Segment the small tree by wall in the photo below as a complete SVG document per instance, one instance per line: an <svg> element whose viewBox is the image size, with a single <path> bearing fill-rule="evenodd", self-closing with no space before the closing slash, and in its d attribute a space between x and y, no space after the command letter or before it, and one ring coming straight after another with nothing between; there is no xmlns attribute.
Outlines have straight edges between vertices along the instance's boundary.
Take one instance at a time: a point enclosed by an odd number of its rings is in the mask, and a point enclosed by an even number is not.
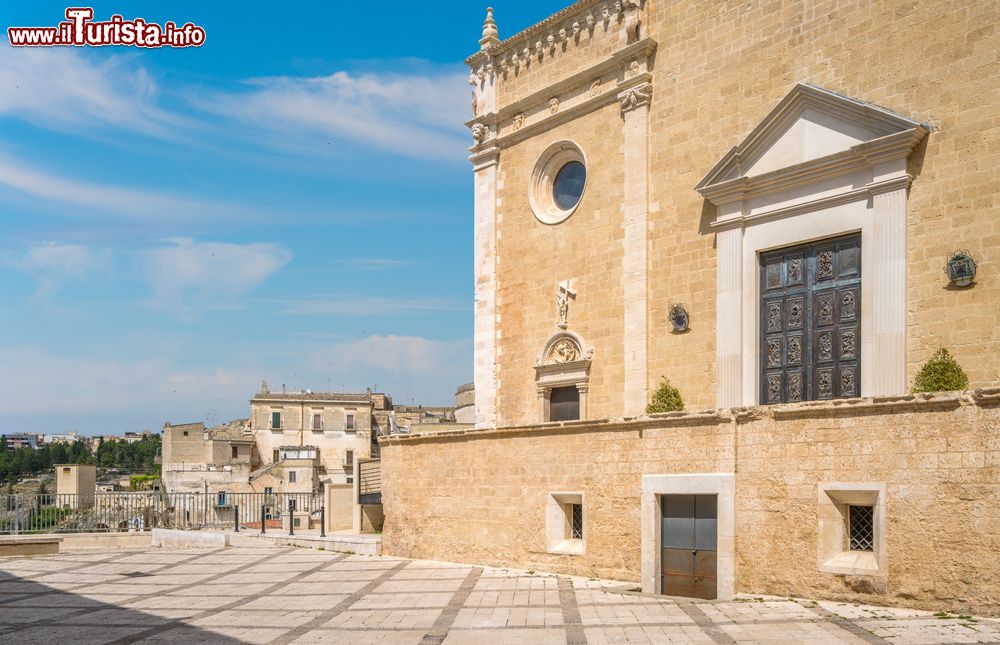
<svg viewBox="0 0 1000 645"><path fill-rule="evenodd" d="M962 368L946 348L940 348L921 368L914 379L912 390L915 393L965 390L968 386L968 377Z"/></svg>
<svg viewBox="0 0 1000 645"><path fill-rule="evenodd" d="M675 387L664 377L646 409L646 413L650 414L675 411L682 411L685 407L679 390Z"/></svg>

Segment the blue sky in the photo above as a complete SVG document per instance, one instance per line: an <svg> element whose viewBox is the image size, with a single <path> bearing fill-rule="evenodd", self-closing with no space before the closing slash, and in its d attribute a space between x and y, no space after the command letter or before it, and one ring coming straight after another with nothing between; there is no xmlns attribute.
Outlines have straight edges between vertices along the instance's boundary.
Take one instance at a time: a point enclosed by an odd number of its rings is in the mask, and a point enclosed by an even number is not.
<svg viewBox="0 0 1000 645"><path fill-rule="evenodd" d="M467 157L470 90L462 60L477 49L486 4L438 2L416 11L411 3L290 3L271 13L228 2L94 2L97 21L117 13L158 23L191 21L205 28L208 38L202 48L145 50L131 47L14 49L5 44L8 26L56 26L67 5L40 0L6 5L0 56L0 293L6 305L0 317L0 403L6 420L1 431L115 433L195 420L217 422L248 415L248 400L264 378L274 387L359 390L376 386L402 403L449 404L456 386L472 379L472 177ZM513 2L493 2L503 38L568 5L568 0Z"/></svg>

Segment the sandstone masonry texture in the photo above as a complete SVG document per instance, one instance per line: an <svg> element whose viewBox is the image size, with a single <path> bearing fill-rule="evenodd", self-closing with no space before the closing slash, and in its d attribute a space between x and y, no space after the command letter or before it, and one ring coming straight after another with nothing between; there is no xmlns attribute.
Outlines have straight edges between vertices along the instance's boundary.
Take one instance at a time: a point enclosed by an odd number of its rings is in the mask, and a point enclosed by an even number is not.
<svg viewBox="0 0 1000 645"><path fill-rule="evenodd" d="M797 405L717 412L672 414L629 421L582 422L394 438L383 446L384 553L407 557L451 560L637 581L640 568L640 495L642 474L734 473L736 482L736 591L904 605L927 609L1000 614L1000 411L993 396L970 394ZM817 565L818 533L817 486L824 482L885 482L887 511L885 541L888 569L885 581L819 572ZM547 553L545 518L547 496L554 491L578 491L584 494L586 551L582 556Z"/></svg>

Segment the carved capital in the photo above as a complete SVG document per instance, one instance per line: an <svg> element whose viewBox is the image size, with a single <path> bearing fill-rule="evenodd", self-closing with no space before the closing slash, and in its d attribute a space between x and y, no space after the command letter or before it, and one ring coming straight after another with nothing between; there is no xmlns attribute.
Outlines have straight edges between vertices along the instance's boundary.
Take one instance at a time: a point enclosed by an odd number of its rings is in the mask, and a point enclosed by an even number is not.
<svg viewBox="0 0 1000 645"><path fill-rule="evenodd" d="M649 105L652 97L652 85L648 82L626 90L618 94L622 112L624 114L637 108Z"/></svg>

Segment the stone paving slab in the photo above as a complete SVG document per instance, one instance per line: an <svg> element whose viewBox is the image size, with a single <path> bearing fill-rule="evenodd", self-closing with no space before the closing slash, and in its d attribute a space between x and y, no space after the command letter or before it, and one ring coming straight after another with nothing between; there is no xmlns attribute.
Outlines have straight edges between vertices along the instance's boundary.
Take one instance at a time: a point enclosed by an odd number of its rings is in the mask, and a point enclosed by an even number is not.
<svg viewBox="0 0 1000 645"><path fill-rule="evenodd" d="M98 645L142 643L258 643L270 645L329 643L408 645L532 645L600 643L881 644L1000 643L1000 620L833 602L749 597L727 602L684 601L623 592L621 583L447 563L349 555L284 547L250 545L224 549L98 551L0 559L0 642L48 645L60 641Z"/></svg>

